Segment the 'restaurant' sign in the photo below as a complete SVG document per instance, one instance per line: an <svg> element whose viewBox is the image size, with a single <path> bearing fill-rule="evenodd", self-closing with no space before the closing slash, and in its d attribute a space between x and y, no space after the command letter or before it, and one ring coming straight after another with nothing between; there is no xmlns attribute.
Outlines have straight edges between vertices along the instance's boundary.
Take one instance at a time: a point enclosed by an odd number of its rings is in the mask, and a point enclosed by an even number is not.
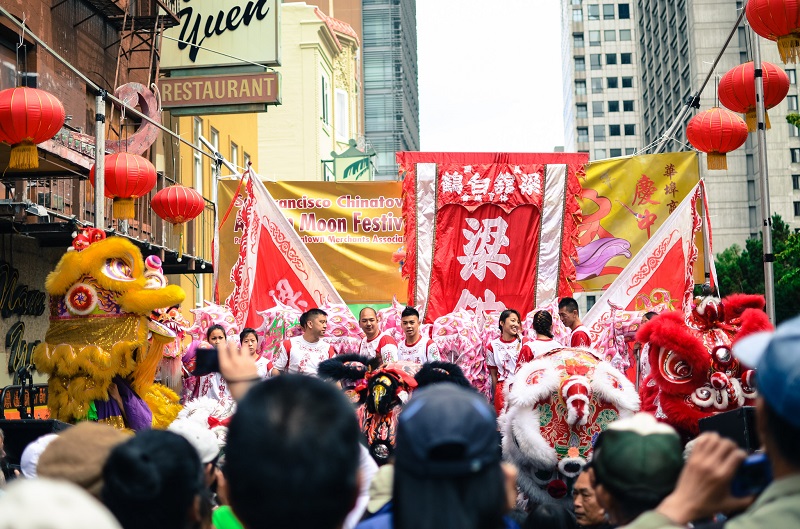
<svg viewBox="0 0 800 529"><path fill-rule="evenodd" d="M280 65L280 0L181 0L178 14L181 24L164 32L160 65L161 70L188 69L199 67L238 66L254 63L269 65Z"/></svg>
<svg viewBox="0 0 800 529"><path fill-rule="evenodd" d="M280 104L279 89L279 78L277 73L258 73L254 74L163 78L159 80L159 90L161 95L162 107L166 109L175 108L216 106L224 105L265 104Z"/></svg>

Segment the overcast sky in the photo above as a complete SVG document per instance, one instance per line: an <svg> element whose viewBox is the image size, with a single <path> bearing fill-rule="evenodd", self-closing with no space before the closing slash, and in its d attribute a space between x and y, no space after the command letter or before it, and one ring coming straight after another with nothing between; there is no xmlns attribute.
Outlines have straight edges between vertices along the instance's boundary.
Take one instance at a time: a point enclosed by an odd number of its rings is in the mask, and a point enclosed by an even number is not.
<svg viewBox="0 0 800 529"><path fill-rule="evenodd" d="M554 146L563 144L562 100L559 0L416 0L417 15L421 145L422 151L552 152Z"/></svg>

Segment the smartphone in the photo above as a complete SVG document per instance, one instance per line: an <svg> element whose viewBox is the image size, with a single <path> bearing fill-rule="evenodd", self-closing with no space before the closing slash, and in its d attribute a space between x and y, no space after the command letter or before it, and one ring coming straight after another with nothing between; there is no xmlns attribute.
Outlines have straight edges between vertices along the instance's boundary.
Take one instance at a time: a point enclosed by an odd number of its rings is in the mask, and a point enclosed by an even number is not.
<svg viewBox="0 0 800 529"><path fill-rule="evenodd" d="M756 453L747 457L742 463L734 477L731 483L731 492L734 497L745 497L759 494L772 482L772 470L767 456L763 453Z"/></svg>
<svg viewBox="0 0 800 529"><path fill-rule="evenodd" d="M191 375L196 376L203 376L211 373L220 372L218 350L213 347L198 347L196 351L196 357L195 368Z"/></svg>

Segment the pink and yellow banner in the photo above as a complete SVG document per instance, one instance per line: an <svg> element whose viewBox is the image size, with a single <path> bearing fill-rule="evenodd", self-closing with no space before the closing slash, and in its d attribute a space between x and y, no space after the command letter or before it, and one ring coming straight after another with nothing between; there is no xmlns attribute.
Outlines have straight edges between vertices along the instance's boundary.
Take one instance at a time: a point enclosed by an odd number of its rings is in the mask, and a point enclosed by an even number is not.
<svg viewBox="0 0 800 529"><path fill-rule="evenodd" d="M401 182L360 182L356 183L328 182L265 182L265 187L328 279L344 301L349 304L389 303L394 295L404 300L407 289L406 282L401 276L399 268L403 255L403 228ZM237 242L240 233L236 232L231 223L243 203L241 198L234 206L228 220L220 229L220 260L219 297L225 300L233 289L233 284L228 275L235 263L239 250ZM234 181L222 181L219 187L219 206L221 212L227 211L239 184Z"/></svg>
<svg viewBox="0 0 800 529"><path fill-rule="evenodd" d="M589 291L603 290L610 285L696 185L699 179L698 159L695 151L641 156L589 163L581 183L583 189L579 200L584 218L579 226L576 270L578 290ZM702 282L702 266L698 274Z"/></svg>

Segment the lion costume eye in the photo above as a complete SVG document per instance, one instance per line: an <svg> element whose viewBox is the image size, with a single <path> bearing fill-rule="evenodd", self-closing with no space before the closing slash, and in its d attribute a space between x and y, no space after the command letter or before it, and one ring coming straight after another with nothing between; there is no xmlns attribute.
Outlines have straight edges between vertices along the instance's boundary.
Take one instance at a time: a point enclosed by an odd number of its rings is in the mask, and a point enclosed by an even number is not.
<svg viewBox="0 0 800 529"><path fill-rule="evenodd" d="M667 350L661 348L659 354L659 365L662 376L672 383L682 384L690 381L692 374L692 367L680 355L671 350Z"/></svg>
<svg viewBox="0 0 800 529"><path fill-rule="evenodd" d="M134 279L132 269L129 263L125 259L119 258L108 258L102 270L103 274L114 280L121 281L133 281Z"/></svg>

